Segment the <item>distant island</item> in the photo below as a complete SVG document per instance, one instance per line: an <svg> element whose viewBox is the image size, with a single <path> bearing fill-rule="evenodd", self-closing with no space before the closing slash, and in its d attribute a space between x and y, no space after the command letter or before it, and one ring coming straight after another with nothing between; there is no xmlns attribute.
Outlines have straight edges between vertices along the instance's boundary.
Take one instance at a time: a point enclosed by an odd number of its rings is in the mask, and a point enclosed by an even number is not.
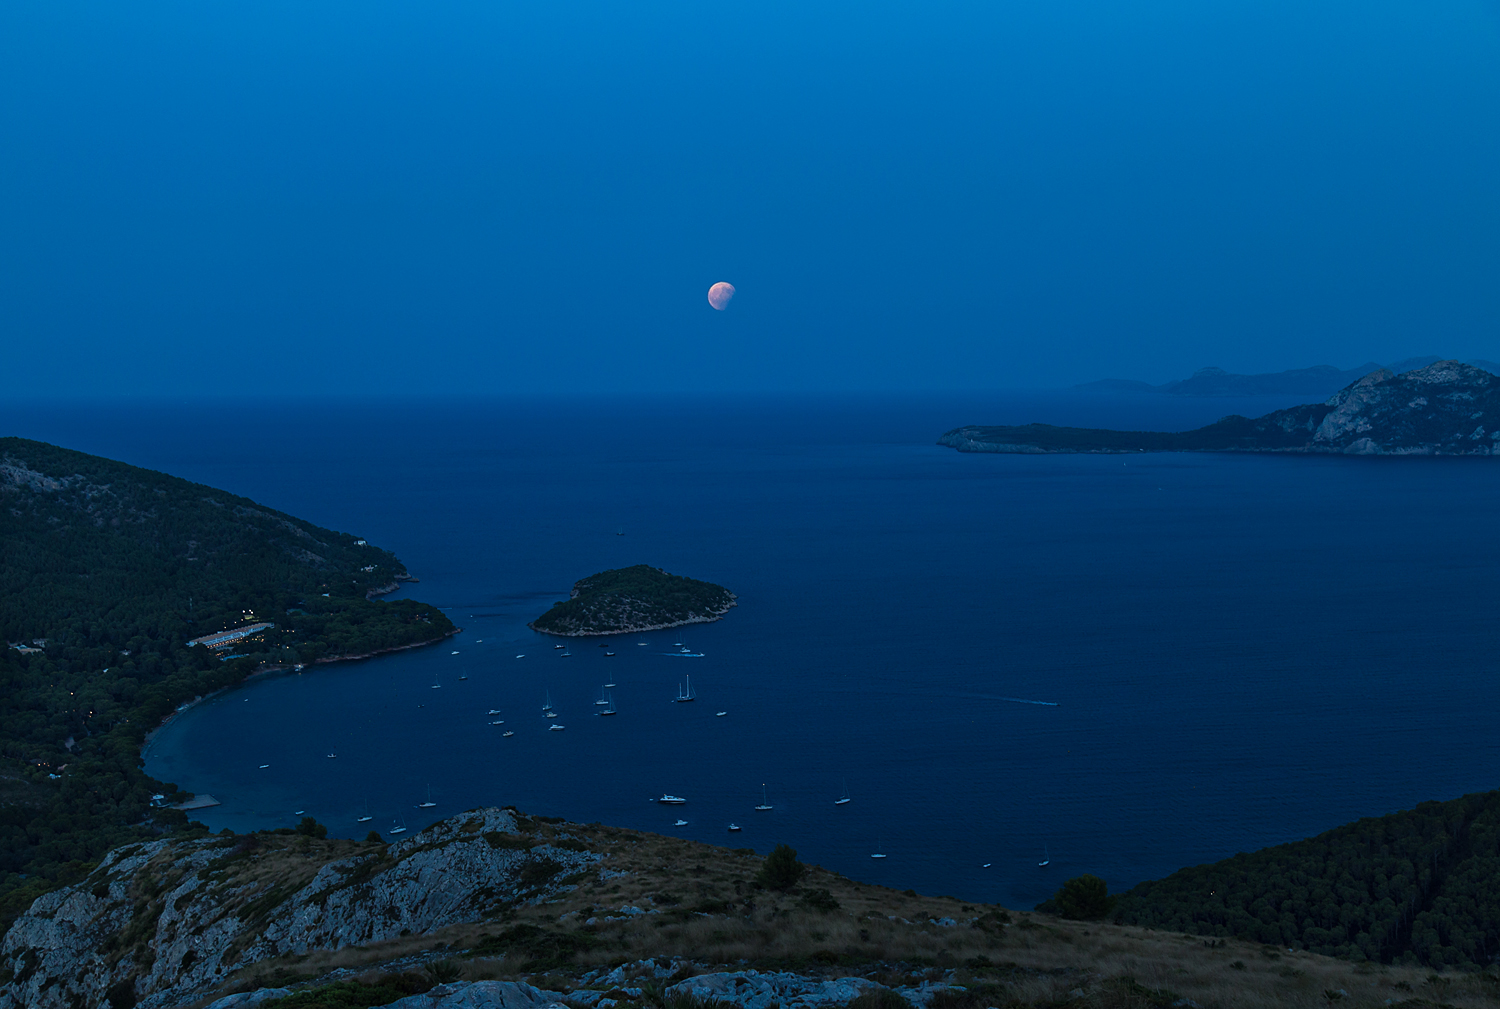
<svg viewBox="0 0 1500 1009"><path fill-rule="evenodd" d="M1326 364L1271 373L1239 374L1215 367L1200 368L1188 378L1155 385L1144 381L1125 379L1106 379L1080 384L1073 388L1084 392L1157 394L1194 397L1244 397L1264 395L1295 395L1322 399L1369 374L1385 368L1397 376L1445 360L1437 355L1411 358L1385 365L1369 362L1351 369L1340 369ZM1500 365L1480 358L1463 363L1500 375Z"/></svg>
<svg viewBox="0 0 1500 1009"><path fill-rule="evenodd" d="M558 603L528 626L540 632L562 636L596 636L654 630L719 620L736 604L736 596L723 586L669 573L642 563L629 567L601 572L575 582L569 599Z"/></svg>
<svg viewBox="0 0 1500 1009"><path fill-rule="evenodd" d="M1441 361L1398 376L1388 369L1376 370L1345 387L1324 402L1276 411L1254 420L1233 414L1205 427L1185 432L1116 431L1035 424L1019 426L966 426L946 432L937 442L962 452L995 453L1258 452L1305 454L1386 455L1500 455L1500 379L1485 370L1455 361Z"/></svg>

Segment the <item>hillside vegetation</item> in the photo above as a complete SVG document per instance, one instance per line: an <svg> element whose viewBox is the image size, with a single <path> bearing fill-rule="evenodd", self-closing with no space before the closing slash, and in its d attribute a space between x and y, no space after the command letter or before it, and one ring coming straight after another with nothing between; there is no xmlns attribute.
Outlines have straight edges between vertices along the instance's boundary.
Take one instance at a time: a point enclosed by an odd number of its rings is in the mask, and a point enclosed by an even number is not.
<svg viewBox="0 0 1500 1009"><path fill-rule="evenodd" d="M433 641L453 631L452 623L434 607L409 600L386 602L371 599L409 576L400 561L387 551L215 489L151 471L33 441L6 437L0 440L0 634L11 647L0 647L0 927L40 893L80 875L109 848L187 826L184 813L151 805L153 793L181 799L175 787L151 780L140 770L140 748L146 734L184 702L240 681L260 668L319 662ZM216 653L188 640L254 622L276 625Z"/></svg>
<svg viewBox="0 0 1500 1009"><path fill-rule="evenodd" d="M673 627L719 619L735 605L735 595L720 585L673 574L642 564L602 572L576 582L568 600L559 602L529 625L535 630L563 636L603 635Z"/></svg>
<svg viewBox="0 0 1500 1009"><path fill-rule="evenodd" d="M1470 795L1447 802L1429 802L1389 816L1363 819L1308 839L1181 870L1161 880L1142 883L1124 895L1115 913L1115 921L1207 936L1233 937L1357 960L1475 969L1494 964L1500 956L1500 791Z"/></svg>

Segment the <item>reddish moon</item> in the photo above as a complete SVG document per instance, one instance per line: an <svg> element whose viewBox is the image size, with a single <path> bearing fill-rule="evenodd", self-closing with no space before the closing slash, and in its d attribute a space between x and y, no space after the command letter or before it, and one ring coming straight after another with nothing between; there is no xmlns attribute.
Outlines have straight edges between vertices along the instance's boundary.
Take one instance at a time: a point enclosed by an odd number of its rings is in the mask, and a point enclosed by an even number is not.
<svg viewBox="0 0 1500 1009"><path fill-rule="evenodd" d="M721 311L725 309L735 294L735 288L727 282L717 282L709 289L707 297L709 302L714 309Z"/></svg>

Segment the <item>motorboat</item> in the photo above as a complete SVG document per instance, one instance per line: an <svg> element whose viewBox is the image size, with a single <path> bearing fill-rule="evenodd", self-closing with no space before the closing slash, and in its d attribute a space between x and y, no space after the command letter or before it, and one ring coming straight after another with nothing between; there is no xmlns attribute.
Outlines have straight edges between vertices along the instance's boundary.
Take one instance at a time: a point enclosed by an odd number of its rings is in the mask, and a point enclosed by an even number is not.
<svg viewBox="0 0 1500 1009"><path fill-rule="evenodd" d="M686 804L687 799L670 794L663 794L660 798L656 800L659 804L676 805Z"/></svg>
<svg viewBox="0 0 1500 1009"><path fill-rule="evenodd" d="M740 832L742 829L738 824L730 823L727 828L729 832Z"/></svg>
<svg viewBox="0 0 1500 1009"><path fill-rule="evenodd" d="M680 827L688 824L688 821L683 819L679 819L675 822L674 826Z"/></svg>
<svg viewBox="0 0 1500 1009"><path fill-rule="evenodd" d="M563 731L565 728L565 726L558 724L554 724L549 727L549 731Z"/></svg>

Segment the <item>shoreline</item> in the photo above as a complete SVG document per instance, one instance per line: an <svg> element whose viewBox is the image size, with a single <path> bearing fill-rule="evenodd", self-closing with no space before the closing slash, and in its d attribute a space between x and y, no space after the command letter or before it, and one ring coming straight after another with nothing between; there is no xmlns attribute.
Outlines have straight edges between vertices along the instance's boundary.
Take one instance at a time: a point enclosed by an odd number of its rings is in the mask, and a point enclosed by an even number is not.
<svg viewBox="0 0 1500 1009"><path fill-rule="evenodd" d="M723 619L729 611L737 605L737 599L729 604L722 612L711 616L699 616L667 623L634 626L604 631L593 630L561 631L536 627L534 622L528 623L527 627L535 632L560 637L596 637L615 636L680 627L689 625L716 622Z"/></svg>
<svg viewBox="0 0 1500 1009"><path fill-rule="evenodd" d="M361 660L433 645L461 633L464 629L456 626L453 630L432 639L400 646L394 646L356 655L344 655L323 657L315 660L310 665L330 664L337 662Z"/></svg>
<svg viewBox="0 0 1500 1009"><path fill-rule="evenodd" d="M315 665L367 659L433 645L461 633L464 629L456 626L453 631L425 641L383 649L357 655L346 655L325 657L310 663L291 665L279 664L262 666L248 674L239 682L197 697L177 707L143 737L140 752L143 761L148 750L157 736L177 718L199 704L245 685L255 678L273 673L301 672Z"/></svg>

